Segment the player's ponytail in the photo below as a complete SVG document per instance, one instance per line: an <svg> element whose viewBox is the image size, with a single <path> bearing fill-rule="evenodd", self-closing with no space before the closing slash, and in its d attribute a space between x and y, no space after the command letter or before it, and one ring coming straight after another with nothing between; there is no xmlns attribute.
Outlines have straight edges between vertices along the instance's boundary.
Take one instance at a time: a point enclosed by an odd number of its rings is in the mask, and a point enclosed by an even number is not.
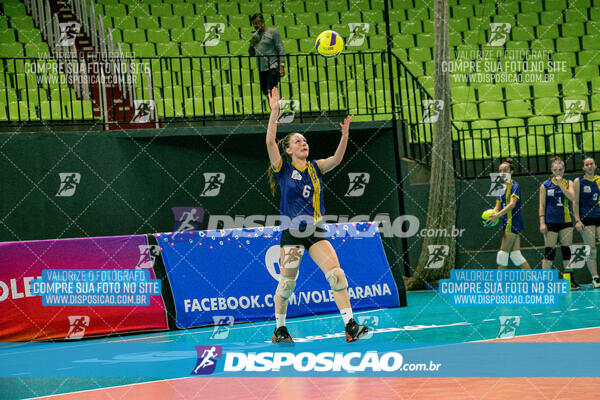
<svg viewBox="0 0 600 400"><path fill-rule="evenodd" d="M287 135L283 138L277 141L277 146L282 160L285 160L291 162L291 156L284 150L289 146L290 138L296 133L292 133ZM270 188L272 195L275 196L276 190L278 185L274 175L272 166L273 165L269 164L268 173Z"/></svg>

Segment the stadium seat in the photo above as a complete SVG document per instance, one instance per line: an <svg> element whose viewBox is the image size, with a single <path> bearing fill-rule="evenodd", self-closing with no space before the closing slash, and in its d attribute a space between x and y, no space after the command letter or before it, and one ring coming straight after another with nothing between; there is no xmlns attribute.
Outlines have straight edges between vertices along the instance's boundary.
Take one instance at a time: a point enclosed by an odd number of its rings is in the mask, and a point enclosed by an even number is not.
<svg viewBox="0 0 600 400"><path fill-rule="evenodd" d="M600 75L599 70L599 66L597 62L596 64L592 65L585 65L579 66L575 68L575 76L573 77L586 80L590 80Z"/></svg>
<svg viewBox="0 0 600 400"><path fill-rule="evenodd" d="M317 17L315 13L313 12L305 12L307 13L302 13L296 14L296 23L301 25L305 25L308 26L317 24Z"/></svg>
<svg viewBox="0 0 600 400"><path fill-rule="evenodd" d="M193 31L191 29L185 28L175 28L170 30L171 33L171 37L173 41L181 43L186 42L190 42L194 41ZM198 39L201 40L202 38Z"/></svg>
<svg viewBox="0 0 600 400"><path fill-rule="evenodd" d="M549 116L535 116L528 119L528 130L529 134L538 135L550 135L554 134L555 130L555 123L553 118Z"/></svg>
<svg viewBox="0 0 600 400"><path fill-rule="evenodd" d="M600 48L600 35L596 34L597 35L592 35L584 36L582 41L583 43L583 49L586 50L599 50Z"/></svg>
<svg viewBox="0 0 600 400"><path fill-rule="evenodd" d="M584 132L582 135L582 148L584 152L589 153L596 152L600 152L600 135L598 131L593 132Z"/></svg>
<svg viewBox="0 0 600 400"><path fill-rule="evenodd" d="M525 84L512 84L505 87L506 98L507 100L522 99L528 99L531 97L529 85Z"/></svg>
<svg viewBox="0 0 600 400"><path fill-rule="evenodd" d="M487 152L484 142L480 139L465 139L460 142L460 150L462 158L468 160L475 160L486 159L490 158Z"/></svg>
<svg viewBox="0 0 600 400"><path fill-rule="evenodd" d="M503 103L498 101L484 101L479 104L479 113L481 118L488 119L498 119L503 118L506 116Z"/></svg>
<svg viewBox="0 0 600 400"><path fill-rule="evenodd" d="M536 156L545 155L546 153L545 136L529 135L527 136L522 136L518 138L519 152L520 156Z"/></svg>
<svg viewBox="0 0 600 400"><path fill-rule="evenodd" d="M473 103L459 103L452 105L452 110L453 118L460 121L471 121L479 119L479 117L476 105Z"/></svg>
<svg viewBox="0 0 600 400"><path fill-rule="evenodd" d="M532 109L530 101L522 99L520 100L511 100L506 102L507 116L512 117L524 118L532 116Z"/></svg>
<svg viewBox="0 0 600 400"><path fill-rule="evenodd" d="M474 88L471 86L457 86L451 88L451 97L453 103L467 103L476 101L475 92Z"/></svg>
<svg viewBox="0 0 600 400"><path fill-rule="evenodd" d="M537 13L522 13L517 15L517 21L520 26L524 26L528 27L535 26L539 24L539 18Z"/></svg>
<svg viewBox="0 0 600 400"><path fill-rule="evenodd" d="M556 134L549 137L549 152L553 154L568 154L581 153L578 147L574 136L569 134Z"/></svg>
<svg viewBox="0 0 600 400"><path fill-rule="evenodd" d="M518 156L516 148L516 144L514 139L507 137L493 137L489 140L490 152L491 157L496 158L514 157Z"/></svg>
<svg viewBox="0 0 600 400"><path fill-rule="evenodd" d="M511 136L509 137L522 136L527 135L527 130L524 125L524 120L520 118L506 118L498 121L498 125L500 128L500 135L503 136Z"/></svg>
<svg viewBox="0 0 600 400"><path fill-rule="evenodd" d="M491 84L482 84L477 87L478 101L500 101L504 99L501 85Z"/></svg>
<svg viewBox="0 0 600 400"><path fill-rule="evenodd" d="M546 97L547 98L537 98L534 100L535 114L538 115L558 115L562 113L559 102L559 100L555 97L550 98Z"/></svg>
<svg viewBox="0 0 600 400"><path fill-rule="evenodd" d="M497 130L497 125L496 121L492 120L476 120L471 123L471 137L476 138L488 139L489 138L496 134Z"/></svg>

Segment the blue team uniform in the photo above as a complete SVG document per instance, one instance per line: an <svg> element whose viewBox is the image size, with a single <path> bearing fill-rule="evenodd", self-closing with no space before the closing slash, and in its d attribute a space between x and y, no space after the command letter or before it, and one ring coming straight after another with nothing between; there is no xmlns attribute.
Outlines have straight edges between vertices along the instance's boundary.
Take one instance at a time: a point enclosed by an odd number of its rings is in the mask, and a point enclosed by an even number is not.
<svg viewBox="0 0 600 400"><path fill-rule="evenodd" d="M518 233L524 229L524 225L521 213L520 187L518 183L512 180L504 186L503 192L498 195L497 200L501 205L501 209L505 208L511 201L512 196L517 198L517 202L514 208L502 216L504 231L509 232Z"/></svg>
<svg viewBox="0 0 600 400"><path fill-rule="evenodd" d="M301 217L309 223L315 224L321 219L325 212L322 191L322 173L315 160L306 163L303 169L298 168L290 162L281 158L280 165L273 170L281 191L280 212L282 216L286 216L293 220L298 217ZM298 227L301 228L307 223L303 223ZM286 226L281 226L284 228L290 228Z"/></svg>
<svg viewBox="0 0 600 400"><path fill-rule="evenodd" d="M546 199L545 222L548 223L572 223L569 205L569 201L560 188L554 178L543 181L543 185L546 191ZM563 184L568 187L568 181L563 178Z"/></svg>
<svg viewBox="0 0 600 400"><path fill-rule="evenodd" d="M600 176L596 175L591 181L584 175L579 177L580 184L579 203L580 218L600 218Z"/></svg>

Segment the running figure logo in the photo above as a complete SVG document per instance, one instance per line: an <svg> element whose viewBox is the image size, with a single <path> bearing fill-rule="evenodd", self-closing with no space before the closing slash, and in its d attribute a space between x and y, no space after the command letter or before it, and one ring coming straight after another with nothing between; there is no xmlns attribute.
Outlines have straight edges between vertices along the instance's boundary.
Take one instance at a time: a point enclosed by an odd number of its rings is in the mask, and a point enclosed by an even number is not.
<svg viewBox="0 0 600 400"><path fill-rule="evenodd" d="M280 279L280 271L282 267L285 268L285 265L293 261L296 261L298 258L303 256L305 250L303 246L292 247L287 249L287 253L284 253L284 260L280 265L280 246L276 245L269 248L265 254L265 265L270 275L274 280L279 281Z"/></svg>
<svg viewBox="0 0 600 400"><path fill-rule="evenodd" d="M218 45L220 41L221 36L220 35L224 33L225 27L225 23L204 23L205 35L202 42L202 46L206 46L210 47Z"/></svg>
<svg viewBox="0 0 600 400"><path fill-rule="evenodd" d="M369 339L373 336L373 332L377 329L379 322L379 317L374 315L356 315L356 321L359 325L363 325L369 328L367 335L363 336L361 340Z"/></svg>
<svg viewBox="0 0 600 400"><path fill-rule="evenodd" d="M196 366L191 373L193 375L208 375L213 373L216 369L217 359L220 359L222 355L222 346L206 346L196 346L197 355L198 357Z"/></svg>
<svg viewBox="0 0 600 400"><path fill-rule="evenodd" d="M355 47L362 46L370 29L370 25L367 23L348 23L350 34L346 46L351 47Z"/></svg>
<svg viewBox="0 0 600 400"><path fill-rule="evenodd" d="M221 187L224 183L225 179L225 173L203 173L205 181L204 189L200 195L200 196L205 197L213 197L218 195L220 191Z"/></svg>
<svg viewBox="0 0 600 400"><path fill-rule="evenodd" d="M134 105L135 111L134 116L131 121L132 122L144 123L149 122L154 114L154 100L134 100Z"/></svg>
<svg viewBox="0 0 600 400"><path fill-rule="evenodd" d="M425 269L439 269L444 265L445 259L449 254L449 245L428 245L429 256Z"/></svg>
<svg viewBox="0 0 600 400"><path fill-rule="evenodd" d="M59 173L60 184L59 189L56 195L58 197L70 197L74 195L77 185L80 183L81 175L78 173L67 172L69 173Z"/></svg>
<svg viewBox="0 0 600 400"><path fill-rule="evenodd" d="M80 33L81 25L77 22L68 22L66 23L59 23L60 36L57 42L57 46L65 47L69 47L74 45L76 38L76 34Z"/></svg>
<svg viewBox="0 0 600 400"><path fill-rule="evenodd" d="M370 174L365 172L360 173L348 173L349 181L349 187L346 193L345 192L345 197L359 197L363 195L367 185L370 179Z"/></svg>
<svg viewBox="0 0 600 400"><path fill-rule="evenodd" d="M90 316L68 316L70 328L64 339L79 339L84 336L85 330L89 326L90 320Z"/></svg>
<svg viewBox="0 0 600 400"><path fill-rule="evenodd" d="M298 109L298 100L280 100L279 105L280 103L280 113L277 123L291 123L294 119L295 113Z"/></svg>
<svg viewBox="0 0 600 400"><path fill-rule="evenodd" d="M503 46L507 40L509 36L512 27L510 23L490 23L490 38L488 42L488 46Z"/></svg>
<svg viewBox="0 0 600 400"><path fill-rule="evenodd" d="M564 123L576 123L580 121L582 116L582 112L584 111L585 107L585 100L581 99L582 100L564 100L564 106L565 114L563 120Z"/></svg>
<svg viewBox="0 0 600 400"><path fill-rule="evenodd" d="M421 123L436 123L438 120L444 107L444 100L427 99L422 101L423 105L423 114L422 118Z"/></svg>
<svg viewBox="0 0 600 400"><path fill-rule="evenodd" d="M500 195L504 194L505 186L511 179L511 175L504 173L490 173L491 184L490 189L486 195L490 197L496 197Z"/></svg>
<svg viewBox="0 0 600 400"><path fill-rule="evenodd" d="M204 216L204 209L201 207L173 207L172 209L174 216L175 221L174 224L173 232L181 232L199 230L200 224L203 220Z"/></svg>
<svg viewBox="0 0 600 400"><path fill-rule="evenodd" d="M500 325L500 329L497 338L511 338L515 336L516 330L520 325L520 316L499 316Z"/></svg>
<svg viewBox="0 0 600 400"><path fill-rule="evenodd" d="M570 245L571 255L568 266L569 269L580 269L584 267L591 253L591 249L589 245Z"/></svg>
<svg viewBox="0 0 600 400"><path fill-rule="evenodd" d="M138 261L135 267L137 269L148 269L153 267L155 259L160 255L160 247L157 245L139 245L138 247L140 252Z"/></svg>
<svg viewBox="0 0 600 400"><path fill-rule="evenodd" d="M227 338L229 334L230 328L234 323L234 316L213 316L214 325L213 332L210 337L210 339L214 339L219 340Z"/></svg>

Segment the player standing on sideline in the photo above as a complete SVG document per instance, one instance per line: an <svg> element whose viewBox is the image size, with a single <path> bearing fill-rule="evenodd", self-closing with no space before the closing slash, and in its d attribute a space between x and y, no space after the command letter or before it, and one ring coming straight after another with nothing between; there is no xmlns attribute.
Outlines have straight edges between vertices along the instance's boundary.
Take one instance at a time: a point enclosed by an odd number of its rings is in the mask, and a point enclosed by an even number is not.
<svg viewBox="0 0 600 400"><path fill-rule="evenodd" d="M259 80L260 80L261 91L266 95L273 87L277 87L280 77L283 77L285 73L285 52L281 36L277 30L266 26L262 14L254 14L250 17L251 23L255 30L250 40L249 55L258 57Z"/></svg>
<svg viewBox="0 0 600 400"><path fill-rule="evenodd" d="M573 230L569 206L569 202L575 199L572 182L563 178L564 170L564 162L558 157L554 157L551 164L552 178L544 181L540 187L539 206L540 232L544 235L545 251L542 267L545 269L550 269L555 256L557 240L560 235L561 250L563 261L563 266L566 273L570 271L568 266L571 255L569 246L572 242ZM571 290L578 290L579 286L571 274Z"/></svg>
<svg viewBox="0 0 600 400"><path fill-rule="evenodd" d="M490 225L495 223L497 218L502 217L504 231L500 249L497 254L497 264L499 269L506 269L510 259L514 265L518 266L524 269L530 269L530 266L520 252L520 238L519 234L524 228L521 212L520 185L511 178L510 181L503 185L503 189L498 196L494 210L495 213L490 220ZM514 172L511 158L508 158L498 166L500 174L507 177Z"/></svg>
<svg viewBox="0 0 600 400"><path fill-rule="evenodd" d="M600 176L595 175L596 166L595 161L592 157L585 157L583 161L583 165L584 174L574 180L574 188L575 200L573 204L573 211L576 222L576 229L580 232L585 244L591 247L590 258L587 262L588 268L592 276L592 283L594 288L600 288L600 278L597 271L597 257L596 238L600 236Z"/></svg>
<svg viewBox="0 0 600 400"><path fill-rule="evenodd" d="M275 195L276 179L281 191L280 211L283 217L287 217L291 223L285 222L282 227L280 258L280 279L274 297L276 328L272 338L273 342L293 342L285 324L288 301L294 291L300 263L306 249L313 260L323 272L333 291L333 296L344 322L347 342L358 340L368 332L367 327L359 325L354 321L348 291L348 282L332 245L324 236L320 217L325 213L322 195L322 175L340 164L345 153L352 116L348 116L341 125L342 135L334 156L323 159L308 161L309 147L304 136L299 133L293 133L276 142L277 121L279 116L279 97L277 88L273 88L268 96L271 109L271 113L266 136L266 144L270 162L269 175L272 193ZM314 231L307 235L309 229Z"/></svg>

